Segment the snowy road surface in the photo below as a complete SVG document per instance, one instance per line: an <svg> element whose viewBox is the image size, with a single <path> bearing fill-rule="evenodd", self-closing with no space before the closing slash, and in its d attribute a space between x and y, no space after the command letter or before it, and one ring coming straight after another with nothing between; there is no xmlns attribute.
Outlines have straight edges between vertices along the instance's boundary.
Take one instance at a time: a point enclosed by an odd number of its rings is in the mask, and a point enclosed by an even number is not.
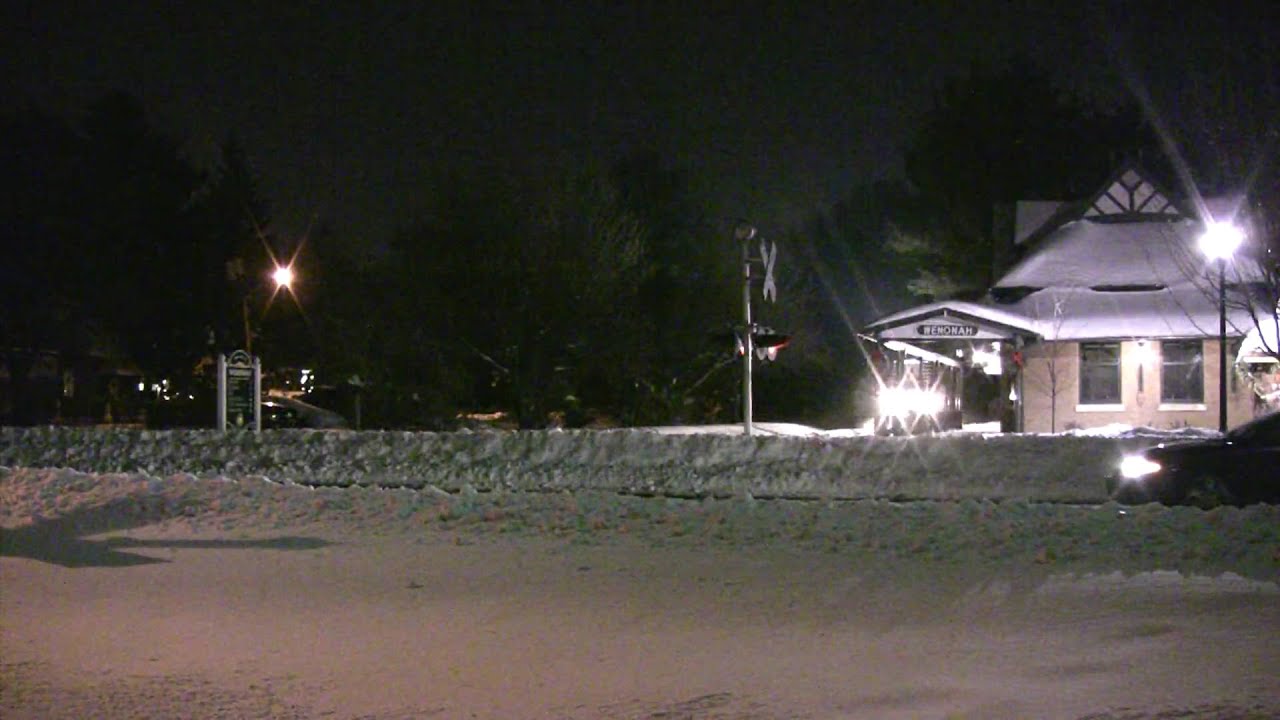
<svg viewBox="0 0 1280 720"><path fill-rule="evenodd" d="M1014 503L848 504L677 501L589 495L447 497L406 491L315 490L257 482L221 482L17 469L0 474L0 718L524 718L605 719L944 718L1280 718L1280 516L1275 508L1215 511L1042 507Z"/></svg>

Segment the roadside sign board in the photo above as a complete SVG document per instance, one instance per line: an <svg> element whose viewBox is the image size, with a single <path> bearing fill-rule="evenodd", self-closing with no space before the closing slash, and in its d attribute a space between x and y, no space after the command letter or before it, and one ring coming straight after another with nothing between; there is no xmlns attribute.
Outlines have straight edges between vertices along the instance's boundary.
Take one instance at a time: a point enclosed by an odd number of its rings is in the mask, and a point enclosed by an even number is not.
<svg viewBox="0 0 1280 720"><path fill-rule="evenodd" d="M238 350L228 355L219 355L218 368L218 411L217 426L219 430L236 429L251 429L258 432L261 428L261 379L259 359L242 350Z"/></svg>

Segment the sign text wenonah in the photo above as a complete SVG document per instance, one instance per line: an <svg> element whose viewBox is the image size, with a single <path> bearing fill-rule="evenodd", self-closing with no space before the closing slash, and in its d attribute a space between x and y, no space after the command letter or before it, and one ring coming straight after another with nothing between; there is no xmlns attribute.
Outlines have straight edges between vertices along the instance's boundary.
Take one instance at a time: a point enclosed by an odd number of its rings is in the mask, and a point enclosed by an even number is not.
<svg viewBox="0 0 1280 720"><path fill-rule="evenodd" d="M923 337L975 337L978 333L978 327L973 325L949 324L922 324L917 326L917 332Z"/></svg>

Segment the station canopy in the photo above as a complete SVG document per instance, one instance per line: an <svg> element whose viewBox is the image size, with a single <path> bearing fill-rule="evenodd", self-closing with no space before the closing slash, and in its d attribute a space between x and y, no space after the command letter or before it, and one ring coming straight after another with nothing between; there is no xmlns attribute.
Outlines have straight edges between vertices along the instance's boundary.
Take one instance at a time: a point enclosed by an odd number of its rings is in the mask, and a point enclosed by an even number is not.
<svg viewBox="0 0 1280 720"><path fill-rule="evenodd" d="M1037 321L987 305L953 300L918 306L880 318L864 328L864 332L879 340L1011 340L1017 337L1038 338L1043 335Z"/></svg>

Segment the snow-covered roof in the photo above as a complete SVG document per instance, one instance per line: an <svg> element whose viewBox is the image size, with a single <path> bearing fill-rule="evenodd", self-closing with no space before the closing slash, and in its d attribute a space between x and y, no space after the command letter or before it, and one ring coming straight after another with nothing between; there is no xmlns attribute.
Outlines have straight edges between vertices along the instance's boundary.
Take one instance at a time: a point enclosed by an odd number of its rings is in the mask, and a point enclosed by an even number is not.
<svg viewBox="0 0 1280 720"><path fill-rule="evenodd" d="M1048 340L1070 340L1160 337L1201 337L1217 335L1219 310L1214 291L1213 266L1198 248L1204 226L1203 222L1162 212L1145 214L1118 210L1110 215L1097 214L1069 221L1044 236L996 284L993 295L1019 288L1033 290L1016 302L998 307L1038 322L1041 335ZM1202 210L1209 218L1232 222L1240 205L1238 197L1205 198ZM1241 258L1230 261L1226 271L1228 284L1258 277L1258 267L1250 261ZM1173 206L1157 195L1142 195L1143 184L1125 174L1115 181L1123 185L1126 177L1135 188L1126 203L1153 202L1166 210ZM1239 337L1254 325L1245 311L1228 309L1228 336ZM1102 196L1115 195L1114 187Z"/></svg>
<svg viewBox="0 0 1280 720"><path fill-rule="evenodd" d="M1006 337L1019 331L1051 341L1067 341L1139 338L1176 338L1217 336L1219 308L1216 302L1200 288L1187 286L1182 288L1147 291L1098 291L1083 287L1068 287L1039 290L1010 305L991 305L958 301L942 301L914 307L880 318L866 327L866 333L892 336L892 329L936 318L944 318L989 324L1007 331ZM1228 337L1240 337L1255 326L1245 310L1228 307Z"/></svg>
<svg viewBox="0 0 1280 720"><path fill-rule="evenodd" d="M1177 287L1193 284L1190 275L1205 264L1197 247L1201 226L1190 220L1123 222L1108 222L1083 219L1068 223L1049 235L1035 250L1009 270L996 284L996 288L1031 287L1037 288L1154 285Z"/></svg>
<svg viewBox="0 0 1280 720"><path fill-rule="evenodd" d="M1099 339L1206 337L1218 334L1219 308L1212 298L1197 287L1130 292L1112 292L1070 287L1036 291L1007 307L1011 312L1035 321L1043 339L1070 341ZM1246 311L1228 307L1228 336L1239 337L1254 324Z"/></svg>
<svg viewBox="0 0 1280 720"><path fill-rule="evenodd" d="M1017 332L1032 334L1040 334L1037 322L1021 314L986 304L952 300L947 300L914 307L882 317L865 327L867 332L875 333L933 318L953 318L957 320L985 324L1007 335Z"/></svg>

